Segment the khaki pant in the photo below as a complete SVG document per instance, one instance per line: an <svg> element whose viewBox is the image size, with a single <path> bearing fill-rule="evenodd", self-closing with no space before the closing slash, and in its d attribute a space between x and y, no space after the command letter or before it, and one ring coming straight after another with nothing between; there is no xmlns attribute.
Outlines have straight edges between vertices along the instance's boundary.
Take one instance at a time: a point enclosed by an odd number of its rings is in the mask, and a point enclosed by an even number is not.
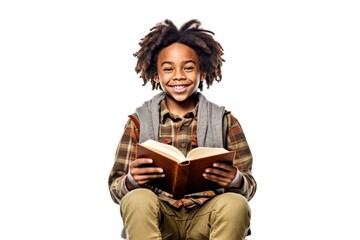
<svg viewBox="0 0 360 240"><path fill-rule="evenodd" d="M185 239L188 240L192 239L197 240L209 239L214 240L237 240L244 239L249 231L250 221L250 209L247 201L243 196L233 193L224 193L213 198L207 201L204 205L190 209L181 208L177 209L162 201L152 192L148 189L140 188L130 192L121 200L120 211L126 231L127 239L132 240L162 239L169 240Z"/></svg>

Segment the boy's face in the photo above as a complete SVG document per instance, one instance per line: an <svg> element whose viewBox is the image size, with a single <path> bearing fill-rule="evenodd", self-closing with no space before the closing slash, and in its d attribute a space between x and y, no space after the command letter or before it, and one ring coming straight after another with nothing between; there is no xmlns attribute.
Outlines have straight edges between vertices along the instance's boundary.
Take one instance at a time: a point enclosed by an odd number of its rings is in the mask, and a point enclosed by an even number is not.
<svg viewBox="0 0 360 240"><path fill-rule="evenodd" d="M158 75L154 77L154 81L160 84L164 92L175 101L180 102L184 102L196 92L200 83L206 76L200 72L200 64L198 56L194 49L180 43L173 43L159 52L157 63L157 71Z"/></svg>

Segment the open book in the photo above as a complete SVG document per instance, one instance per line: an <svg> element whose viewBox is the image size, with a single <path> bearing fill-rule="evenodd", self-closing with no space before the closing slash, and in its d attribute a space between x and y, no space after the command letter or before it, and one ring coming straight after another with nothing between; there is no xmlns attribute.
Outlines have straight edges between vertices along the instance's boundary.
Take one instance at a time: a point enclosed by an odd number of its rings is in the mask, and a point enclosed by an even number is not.
<svg viewBox="0 0 360 240"><path fill-rule="evenodd" d="M165 178L160 178L149 181L149 184L165 191L173 195L174 199L179 199L187 194L220 188L216 183L205 179L202 175L205 171L205 169L211 167L214 162L227 162L232 165L235 155L235 151L229 151L223 148L198 147L193 149L185 156L176 148L174 146L162 143L152 140L148 140L137 144L137 158L151 158L153 162L152 166L163 168L165 174Z"/></svg>

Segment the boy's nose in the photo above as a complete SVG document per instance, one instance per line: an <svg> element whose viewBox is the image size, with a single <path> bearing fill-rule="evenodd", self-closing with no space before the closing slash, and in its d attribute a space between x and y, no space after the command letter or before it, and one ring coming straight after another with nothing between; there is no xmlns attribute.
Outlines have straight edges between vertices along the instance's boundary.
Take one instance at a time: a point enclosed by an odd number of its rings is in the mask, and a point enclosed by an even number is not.
<svg viewBox="0 0 360 240"><path fill-rule="evenodd" d="M184 80L185 78L185 76L182 71L176 71L174 75L173 80Z"/></svg>

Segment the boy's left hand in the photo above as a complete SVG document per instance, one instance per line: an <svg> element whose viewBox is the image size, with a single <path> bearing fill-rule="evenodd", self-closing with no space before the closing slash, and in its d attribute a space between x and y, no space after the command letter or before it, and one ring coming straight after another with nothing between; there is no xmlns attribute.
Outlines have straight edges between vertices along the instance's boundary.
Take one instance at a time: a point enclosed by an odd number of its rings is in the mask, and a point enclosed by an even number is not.
<svg viewBox="0 0 360 240"><path fill-rule="evenodd" d="M230 185L236 176L238 169L233 165L228 164L224 163L218 162L213 164L213 167L209 168L207 168L203 174L203 176L207 179L216 183L221 186L221 187L226 188Z"/></svg>

